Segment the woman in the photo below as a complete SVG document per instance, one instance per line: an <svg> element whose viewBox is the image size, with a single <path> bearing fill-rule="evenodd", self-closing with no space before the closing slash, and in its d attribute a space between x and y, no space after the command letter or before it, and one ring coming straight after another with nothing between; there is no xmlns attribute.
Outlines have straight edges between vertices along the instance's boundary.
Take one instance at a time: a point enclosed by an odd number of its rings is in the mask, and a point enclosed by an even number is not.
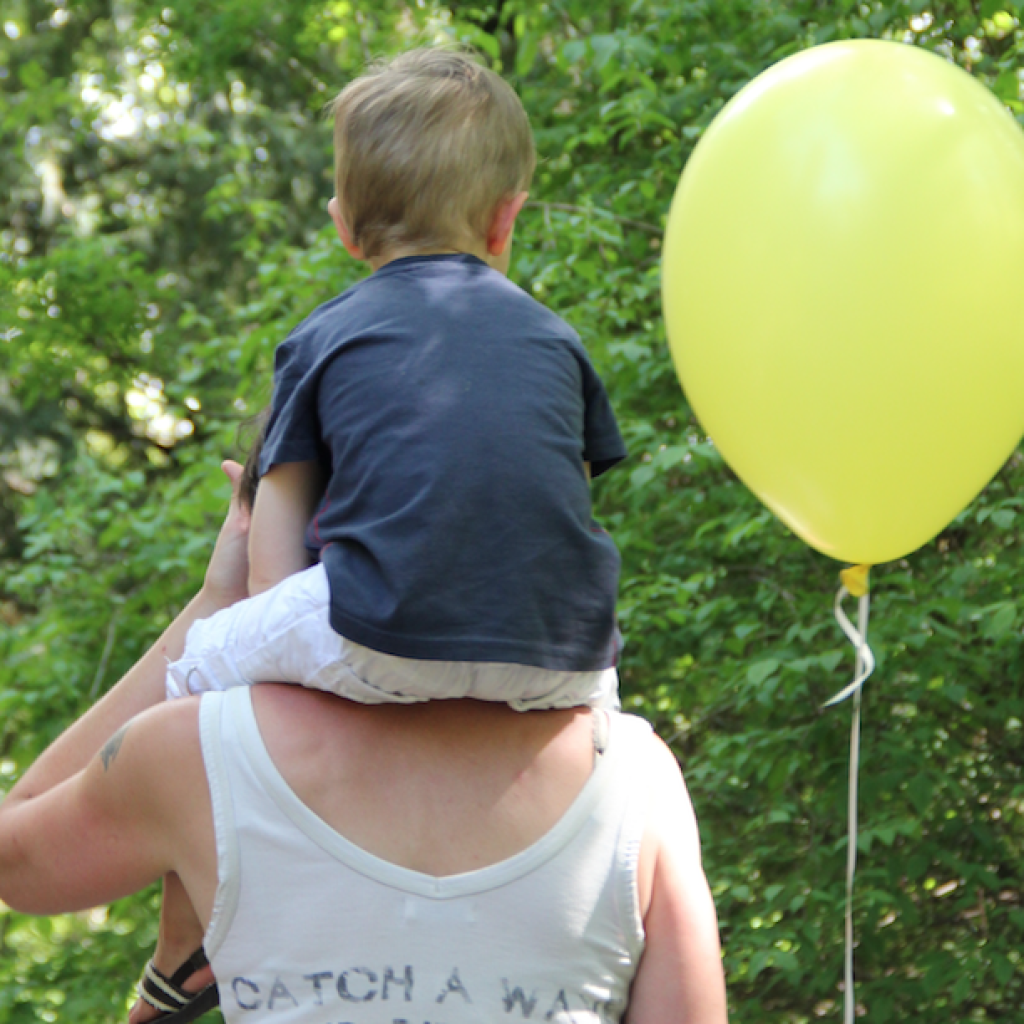
<svg viewBox="0 0 1024 1024"><path fill-rule="evenodd" d="M677 764L638 719L584 709L524 713L474 701L438 701L417 705L357 705L303 688L268 685L163 704L165 660L179 656L190 623L245 595L248 514L234 499L200 592L147 654L101 702L45 751L0 805L0 898L20 911L52 915L120 898L164 876L187 893L195 915L164 923L149 987L164 994L169 1014L137 1004L131 1020L186 1021L212 1002L210 967L194 961L165 989L192 948L204 940L227 1021L440 1023L510 1020L724 1024L726 1009L715 913L701 865L696 825ZM236 488L241 466L224 464Z"/></svg>

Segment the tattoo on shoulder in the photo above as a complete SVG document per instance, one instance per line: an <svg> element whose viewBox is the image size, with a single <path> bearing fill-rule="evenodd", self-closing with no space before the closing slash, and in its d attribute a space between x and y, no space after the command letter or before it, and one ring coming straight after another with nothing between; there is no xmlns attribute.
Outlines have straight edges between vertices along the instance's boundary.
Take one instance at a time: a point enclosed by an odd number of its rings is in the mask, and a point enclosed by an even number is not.
<svg viewBox="0 0 1024 1024"><path fill-rule="evenodd" d="M126 724L113 735L107 742L100 752L100 756L103 763L104 771L107 771L119 752L122 743L129 726Z"/></svg>

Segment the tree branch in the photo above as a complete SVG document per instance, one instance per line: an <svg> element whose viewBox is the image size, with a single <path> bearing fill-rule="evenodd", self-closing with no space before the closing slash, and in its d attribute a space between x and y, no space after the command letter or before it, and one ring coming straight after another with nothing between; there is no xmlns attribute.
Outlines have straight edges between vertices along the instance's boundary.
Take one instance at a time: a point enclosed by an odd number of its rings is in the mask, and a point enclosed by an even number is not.
<svg viewBox="0 0 1024 1024"><path fill-rule="evenodd" d="M654 224L616 215L607 210L596 207L588 207L558 202L536 201L528 201L526 206L544 209L546 217L550 210L595 215L612 220L625 226L656 235L661 236L663 232L662 228Z"/></svg>
<svg viewBox="0 0 1024 1024"><path fill-rule="evenodd" d="M108 627L104 645L99 663L89 693L88 699L90 704L94 702L99 692L105 676L116 637L118 622L123 610L123 606L116 608L111 618Z"/></svg>

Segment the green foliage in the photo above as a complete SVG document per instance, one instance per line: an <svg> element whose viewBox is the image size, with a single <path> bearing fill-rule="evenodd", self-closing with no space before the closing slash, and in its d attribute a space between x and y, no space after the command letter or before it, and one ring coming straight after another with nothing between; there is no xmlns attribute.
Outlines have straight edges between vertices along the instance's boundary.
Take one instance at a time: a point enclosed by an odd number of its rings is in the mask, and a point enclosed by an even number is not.
<svg viewBox="0 0 1024 1024"><path fill-rule="evenodd" d="M10 0L0 51L0 581L0 779L8 781L130 665L197 585L226 492L216 465L237 450L238 425L267 399L272 348L309 309L358 278L325 225L332 170L322 106L370 57L443 37L472 43L516 84L532 117L541 159L530 202L518 229L512 277L578 327L611 391L634 456L595 488L599 512L625 558L619 615L628 641L622 670L626 704L650 718L680 754L701 820L707 868L719 906L734 1021L834 1021L840 1014L848 708L822 712L820 704L849 680L853 659L830 614L836 566L802 546L735 480L687 410L666 354L659 307L659 239L676 179L700 134L726 100L763 68L800 48L834 39L876 35L934 49L981 77L1020 118L1021 3L696 0L609 2L322 0L228 2ZM1024 790L1020 634L1024 608L1016 597L1024 462L1018 454L972 507L920 554L874 571L872 641L880 664L866 691L857 918L859 997L873 1020L1015 1020L1022 997ZM0 1023L116 1018L154 935L154 897L147 893L100 913L38 922L0 910Z"/></svg>

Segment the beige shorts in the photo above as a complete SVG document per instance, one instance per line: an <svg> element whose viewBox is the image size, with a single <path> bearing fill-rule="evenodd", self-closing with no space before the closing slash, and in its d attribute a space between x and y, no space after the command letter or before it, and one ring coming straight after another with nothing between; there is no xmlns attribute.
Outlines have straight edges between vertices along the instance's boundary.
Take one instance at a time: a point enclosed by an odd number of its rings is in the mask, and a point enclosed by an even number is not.
<svg viewBox="0 0 1024 1024"><path fill-rule="evenodd" d="M166 689L168 699L261 682L290 682L330 692L361 703L411 702L466 697L506 703L518 710L587 706L618 708L618 678L615 668L589 672L558 671L507 663L438 661L403 658L381 653L350 641L335 632L329 622L330 589L324 568L319 564L286 579L273 588L194 623L188 633L183 657L168 666Z"/></svg>

